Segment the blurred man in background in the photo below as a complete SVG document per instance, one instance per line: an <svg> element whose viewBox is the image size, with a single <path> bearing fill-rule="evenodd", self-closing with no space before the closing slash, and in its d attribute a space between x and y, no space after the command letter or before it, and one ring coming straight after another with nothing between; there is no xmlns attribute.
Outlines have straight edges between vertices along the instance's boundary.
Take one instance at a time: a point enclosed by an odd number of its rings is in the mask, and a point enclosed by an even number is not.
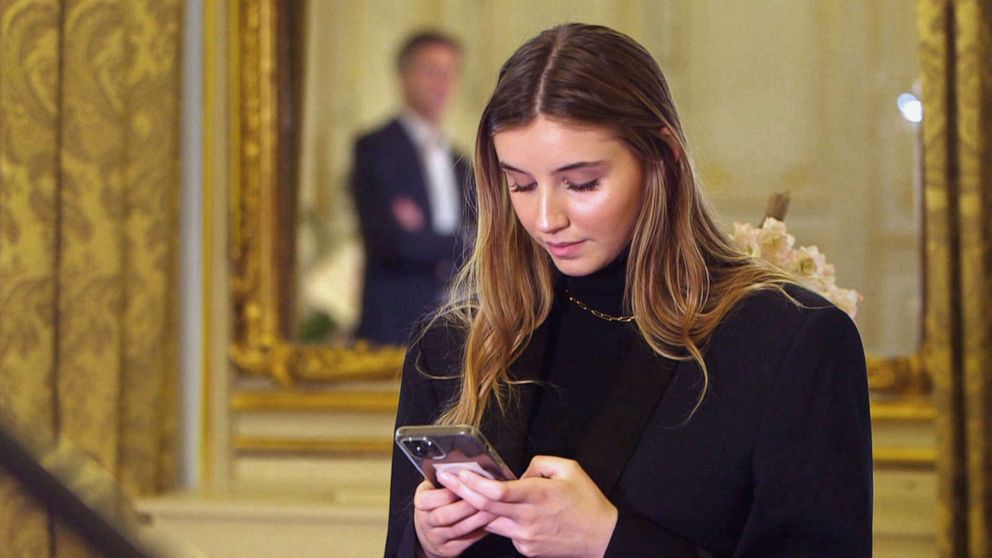
<svg viewBox="0 0 992 558"><path fill-rule="evenodd" d="M413 322L437 305L464 247L471 221L466 202L471 181L471 169L462 156L453 150L442 128L443 117L456 92L461 54L459 42L437 31L416 33L405 41L396 60L404 107L400 114L378 129L357 140L351 181L365 248L365 276L362 298L362 312L356 336L378 343L405 343Z"/></svg>

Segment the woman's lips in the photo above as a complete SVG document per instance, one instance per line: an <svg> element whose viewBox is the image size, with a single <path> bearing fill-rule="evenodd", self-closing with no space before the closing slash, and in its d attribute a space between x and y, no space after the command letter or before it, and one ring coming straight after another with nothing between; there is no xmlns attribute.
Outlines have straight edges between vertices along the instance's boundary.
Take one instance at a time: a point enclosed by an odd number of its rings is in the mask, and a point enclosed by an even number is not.
<svg viewBox="0 0 992 558"><path fill-rule="evenodd" d="M547 249L552 255L558 258L566 258L575 257L585 241L581 239L580 241L570 242L546 242Z"/></svg>

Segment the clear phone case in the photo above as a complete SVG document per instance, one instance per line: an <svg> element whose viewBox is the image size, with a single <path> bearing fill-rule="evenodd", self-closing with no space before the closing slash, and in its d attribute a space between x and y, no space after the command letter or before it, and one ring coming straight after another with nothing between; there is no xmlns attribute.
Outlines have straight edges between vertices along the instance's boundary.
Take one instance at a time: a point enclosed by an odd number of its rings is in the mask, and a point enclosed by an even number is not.
<svg viewBox="0 0 992 558"><path fill-rule="evenodd" d="M396 443L417 469L435 486L440 486L436 477L437 473L447 471L456 473L464 469L471 470L483 476L497 480L512 480L516 478L477 428L467 425L440 426L432 425L406 426L397 429L395 437Z"/></svg>

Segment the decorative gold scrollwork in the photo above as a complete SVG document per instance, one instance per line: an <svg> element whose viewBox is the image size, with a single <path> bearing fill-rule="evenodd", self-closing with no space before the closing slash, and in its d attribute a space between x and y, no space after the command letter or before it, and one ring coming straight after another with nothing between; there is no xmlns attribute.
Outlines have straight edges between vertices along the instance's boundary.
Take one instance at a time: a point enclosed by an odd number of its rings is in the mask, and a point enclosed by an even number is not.
<svg viewBox="0 0 992 558"><path fill-rule="evenodd" d="M915 397L924 396L930 393L932 387L930 379L923 366L921 355L917 353L912 355L893 357L876 357L869 355L867 359L869 374L869 387L873 393Z"/></svg>

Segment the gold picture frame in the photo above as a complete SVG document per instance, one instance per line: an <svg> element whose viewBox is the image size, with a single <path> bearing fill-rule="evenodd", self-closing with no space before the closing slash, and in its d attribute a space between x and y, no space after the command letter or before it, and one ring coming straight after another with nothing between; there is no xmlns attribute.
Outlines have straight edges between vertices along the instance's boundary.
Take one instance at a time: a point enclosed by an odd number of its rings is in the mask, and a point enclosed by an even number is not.
<svg viewBox="0 0 992 558"><path fill-rule="evenodd" d="M232 122L231 139L230 258L233 319L229 356L236 369L244 375L272 378L277 387L270 393L233 394L232 410L295 410L342 409L384 412L395 407L395 388L335 392L334 383L361 380L379 381L398 378L405 352L402 347L370 347L362 343L348 347L306 345L292 341L283 334L278 297L281 284L287 277L279 262L277 242L280 219L277 211L279 180L277 169L280 145L277 45L280 0L239 0L231 5L232 46L228 61L231 74ZM886 420L902 420L906 408L914 410L908 420L932 420L931 380L923 364L924 339L918 352L894 357L868 356L869 384L874 395L873 414ZM922 461L930 463L930 456L894 454L891 463L917 465ZM243 443L245 448L286 450L283 443ZM356 451L388 450L387 444L362 443ZM304 383L309 389L296 389Z"/></svg>
<svg viewBox="0 0 992 558"><path fill-rule="evenodd" d="M276 242L280 229L277 163L280 136L277 118L279 112L276 70L277 2L273 0L241 0L232 7L232 50L229 61L232 78L232 179L230 217L230 289L234 316L230 357L237 370L245 374L271 377L282 389L290 389L300 382L331 383L352 380L380 380L398 378L404 356L403 347L371 347L361 342L349 347L301 344L286 338L279 310L279 294L288 275L280 264Z"/></svg>

